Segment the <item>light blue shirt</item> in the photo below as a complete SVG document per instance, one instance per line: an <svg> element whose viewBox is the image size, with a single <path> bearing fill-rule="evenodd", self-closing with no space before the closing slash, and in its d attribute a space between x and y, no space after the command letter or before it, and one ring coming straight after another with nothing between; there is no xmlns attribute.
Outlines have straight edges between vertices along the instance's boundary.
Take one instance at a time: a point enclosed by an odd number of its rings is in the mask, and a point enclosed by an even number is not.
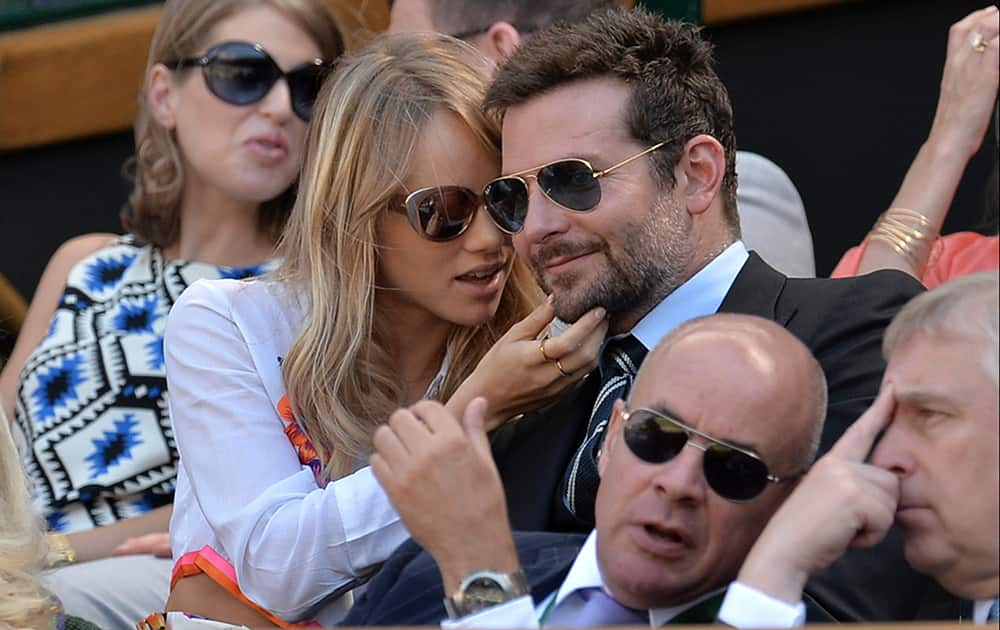
<svg viewBox="0 0 1000 630"><path fill-rule="evenodd" d="M736 241L658 304L638 322L630 332L649 350L653 349L659 341L675 328L691 319L716 313L739 273L750 256L742 241Z"/></svg>

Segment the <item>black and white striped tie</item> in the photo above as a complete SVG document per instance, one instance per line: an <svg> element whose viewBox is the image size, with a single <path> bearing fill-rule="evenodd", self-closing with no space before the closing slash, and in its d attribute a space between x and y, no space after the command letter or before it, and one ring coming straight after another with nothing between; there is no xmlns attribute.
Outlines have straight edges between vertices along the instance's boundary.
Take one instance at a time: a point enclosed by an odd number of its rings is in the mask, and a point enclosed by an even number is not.
<svg viewBox="0 0 1000 630"><path fill-rule="evenodd" d="M585 438L573 457L563 479L562 494L564 505L572 514L582 521L592 525L594 521L594 506L599 479L596 461L605 436L605 430L609 422L615 400L626 397L630 390L639 366L645 357L647 350L632 334L609 340L603 351L600 364L601 385L591 413Z"/></svg>

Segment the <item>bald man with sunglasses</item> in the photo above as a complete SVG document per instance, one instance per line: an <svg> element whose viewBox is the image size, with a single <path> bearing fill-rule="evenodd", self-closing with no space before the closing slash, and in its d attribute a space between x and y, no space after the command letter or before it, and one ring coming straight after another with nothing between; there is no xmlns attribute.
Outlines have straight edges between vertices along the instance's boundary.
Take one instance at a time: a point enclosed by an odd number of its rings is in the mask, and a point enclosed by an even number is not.
<svg viewBox="0 0 1000 630"><path fill-rule="evenodd" d="M616 401L599 467L603 481L596 500L597 526L587 535L533 533L511 534L503 491L483 426L483 399L472 402L460 422L437 403L423 402L398 412L376 432L372 468L417 543L409 542L395 552L346 620L344 625L437 624L447 615L443 627L535 628L541 625L569 627L622 624L707 623L714 620L725 589L760 532L815 456L826 408L826 385L822 370L807 348L783 327L759 317L728 314L695 319L674 330L651 353L640 370L628 403ZM832 620L805 595L811 622Z"/></svg>

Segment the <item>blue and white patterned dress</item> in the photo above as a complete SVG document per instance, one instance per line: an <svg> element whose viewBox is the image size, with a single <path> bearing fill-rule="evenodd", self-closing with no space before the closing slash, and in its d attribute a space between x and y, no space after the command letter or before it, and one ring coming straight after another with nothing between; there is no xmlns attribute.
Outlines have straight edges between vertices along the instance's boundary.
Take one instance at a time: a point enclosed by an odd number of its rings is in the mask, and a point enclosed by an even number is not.
<svg viewBox="0 0 1000 630"><path fill-rule="evenodd" d="M248 278L274 269L276 260L237 269L194 262L164 261L161 250L127 234L78 263L71 271L46 337L29 357L22 373L16 400L16 424L25 442L24 467L33 485L36 505L53 531L72 532L127 519L171 502L175 486L178 456L168 413L162 337L168 312L183 290L200 278Z"/></svg>

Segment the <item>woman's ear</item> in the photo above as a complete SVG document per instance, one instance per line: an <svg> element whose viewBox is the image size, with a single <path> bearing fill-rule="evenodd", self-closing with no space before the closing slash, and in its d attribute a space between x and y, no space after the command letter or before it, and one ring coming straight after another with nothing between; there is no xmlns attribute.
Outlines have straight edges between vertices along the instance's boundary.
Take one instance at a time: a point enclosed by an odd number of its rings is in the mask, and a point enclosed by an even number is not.
<svg viewBox="0 0 1000 630"><path fill-rule="evenodd" d="M485 35L482 47L484 53L499 65L505 62L521 43L521 36L518 30L512 25L503 21L492 23Z"/></svg>
<svg viewBox="0 0 1000 630"><path fill-rule="evenodd" d="M682 192L686 200L688 212L693 215L700 214L709 209L719 194L725 173L726 165L725 150L716 138L702 133L689 140L685 146L682 156L677 167L683 171L683 187Z"/></svg>
<svg viewBox="0 0 1000 630"><path fill-rule="evenodd" d="M161 127L172 130L176 125L176 111L178 95L177 91L178 87L174 80L173 74L165 65L158 63L153 65L148 74L145 99L151 115Z"/></svg>

